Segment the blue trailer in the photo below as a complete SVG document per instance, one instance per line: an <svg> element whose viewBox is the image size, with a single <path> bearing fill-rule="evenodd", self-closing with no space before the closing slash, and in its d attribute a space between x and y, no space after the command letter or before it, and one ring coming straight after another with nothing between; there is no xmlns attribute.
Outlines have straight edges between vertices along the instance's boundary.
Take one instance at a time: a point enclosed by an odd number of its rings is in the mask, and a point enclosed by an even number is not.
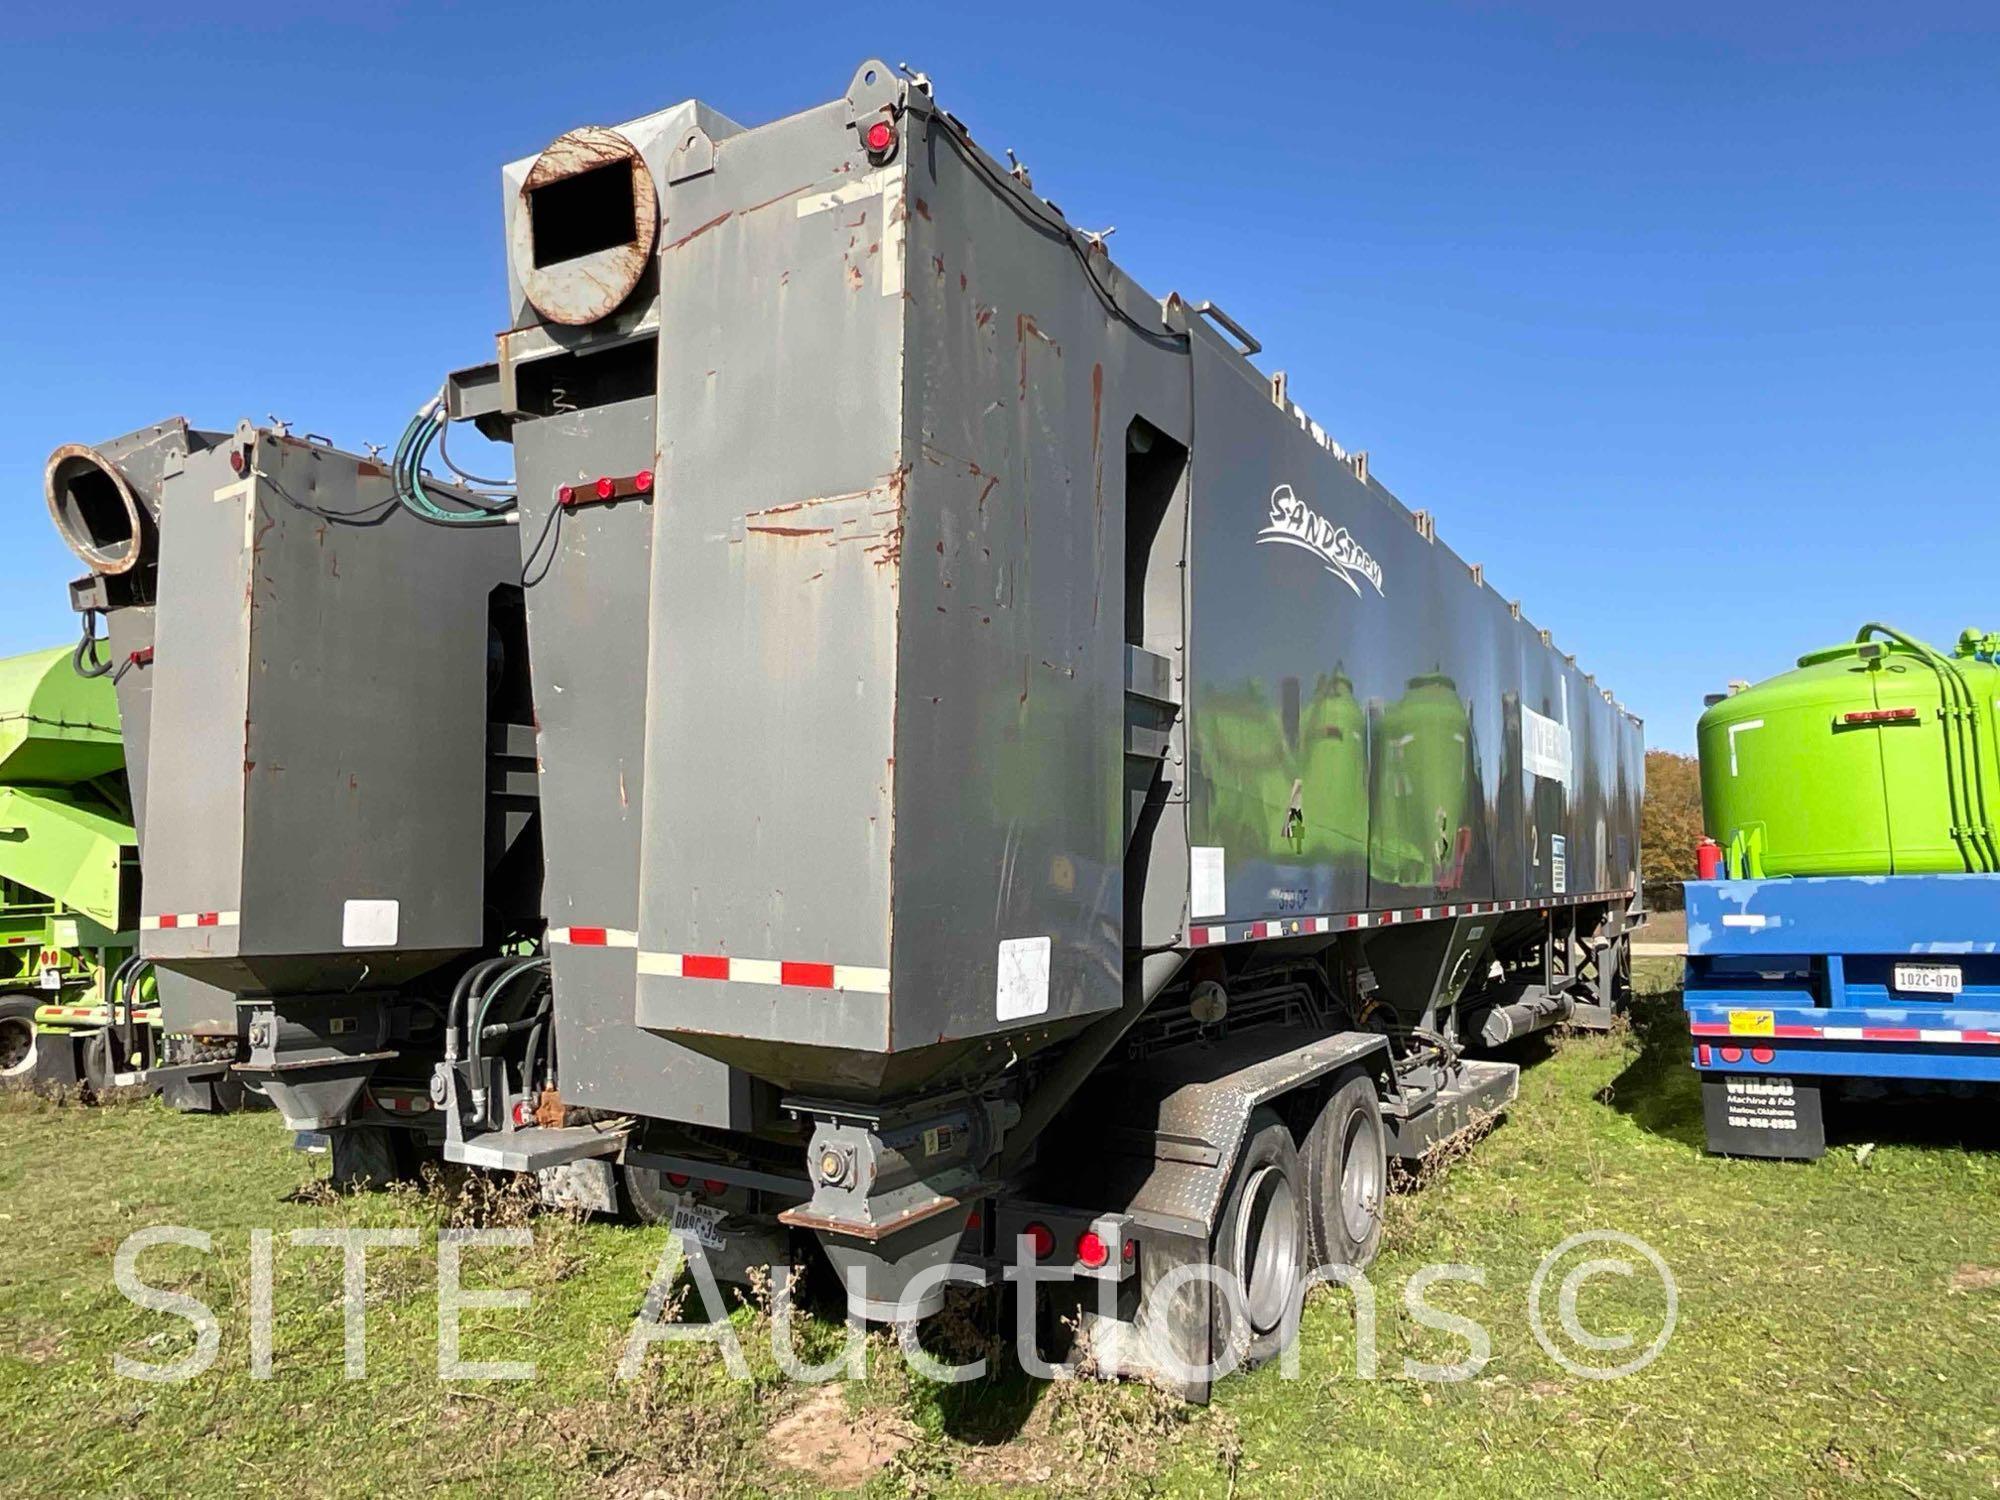
<svg viewBox="0 0 2000 1500"><path fill-rule="evenodd" d="M1702 1078L1708 1148L1721 1154L1811 1159L1825 1150L1823 1095L1859 1089L2000 1094L2000 873L1721 880L1687 883L1688 942L1684 994L1696 1067Z"/></svg>

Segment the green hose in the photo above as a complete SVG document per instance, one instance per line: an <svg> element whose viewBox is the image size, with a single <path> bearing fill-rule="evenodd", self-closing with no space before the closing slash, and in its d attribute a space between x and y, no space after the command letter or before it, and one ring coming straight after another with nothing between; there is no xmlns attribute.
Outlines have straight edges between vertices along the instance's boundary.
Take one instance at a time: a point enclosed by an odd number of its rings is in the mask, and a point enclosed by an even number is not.
<svg viewBox="0 0 2000 1500"><path fill-rule="evenodd" d="M1952 837L1969 872L1989 872L2000 868L2000 847L1996 846L1986 803L1977 732L1978 709L1967 684L1955 665L1929 645L1887 625L1871 621L1856 634L1857 644L1877 634L1906 648L1932 670L1938 682L1942 712L1948 796L1953 820Z"/></svg>

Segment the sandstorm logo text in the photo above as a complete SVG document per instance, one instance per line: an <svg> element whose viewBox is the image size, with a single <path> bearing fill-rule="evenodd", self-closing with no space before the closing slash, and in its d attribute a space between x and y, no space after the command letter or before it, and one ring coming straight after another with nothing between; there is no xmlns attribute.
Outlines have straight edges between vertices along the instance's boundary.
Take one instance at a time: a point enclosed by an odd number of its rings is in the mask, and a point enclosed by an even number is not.
<svg viewBox="0 0 2000 1500"><path fill-rule="evenodd" d="M1256 536L1257 543L1276 542L1301 547L1319 558L1328 571L1359 595L1361 591L1358 579L1367 581L1379 596L1383 593L1383 572L1379 563L1357 542L1345 527L1335 524L1297 498L1289 484L1279 484L1270 495L1269 524Z"/></svg>

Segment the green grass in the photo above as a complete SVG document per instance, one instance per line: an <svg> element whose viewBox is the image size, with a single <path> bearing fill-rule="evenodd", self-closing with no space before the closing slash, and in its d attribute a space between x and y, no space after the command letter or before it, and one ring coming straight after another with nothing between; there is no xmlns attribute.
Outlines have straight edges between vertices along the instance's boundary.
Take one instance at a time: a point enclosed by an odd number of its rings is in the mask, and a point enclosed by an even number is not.
<svg viewBox="0 0 2000 1500"><path fill-rule="evenodd" d="M151 1102L85 1109L16 1094L0 1099L0 1492L369 1494L428 1486L490 1494L808 1494L842 1482L876 1495L977 1492L1021 1485L1103 1494L1573 1495L2000 1494L2000 1166L1991 1133L1962 1148L1951 1119L1905 1109L1864 1114L1818 1164L1730 1162L1706 1157L1678 1005L1664 993L1640 1004L1632 1030L1539 1047L1507 1123L1392 1204L1390 1237L1377 1267L1379 1378L1356 1380L1350 1301L1322 1292L1307 1307L1300 1379L1267 1368L1227 1381L1211 1408L1193 1411L1135 1386L1031 1386L1017 1378L945 1390L914 1380L874 1337L868 1380L817 1394L782 1381L763 1337L769 1320L753 1299L734 1313L754 1379L732 1382L710 1349L655 1347L640 1379L619 1384L613 1372L663 1242L659 1232L538 1215L533 1250L466 1252L466 1285L529 1287L529 1309L465 1314L464 1357L536 1361L531 1384L441 1383L435 1369L436 1229L448 1222L521 1222L509 1195L405 1191L336 1197L318 1187L323 1160L294 1154L272 1116L175 1117ZM1634 1232L1661 1252L1679 1284L1679 1327L1658 1361L1629 1378L1595 1383L1565 1371L1528 1331L1526 1290L1541 1256L1569 1234L1593 1228ZM212 1233L214 1251L150 1250L142 1274L208 1302L223 1334L215 1367L184 1385L147 1385L112 1374L113 1354L166 1361L192 1347L186 1323L129 1305L112 1286L112 1255L127 1232L163 1222ZM368 1379L343 1382L339 1251L286 1244L288 1229L418 1226L421 1246L370 1252ZM1449 1385L1405 1377L1402 1361L1462 1359L1464 1340L1417 1325L1400 1300L1409 1275L1432 1261L1483 1267L1485 1285L1439 1284L1429 1302L1478 1320L1491 1336L1491 1360L1475 1379ZM1602 1277L1586 1284L1579 1313L1590 1330L1651 1338L1662 1305L1658 1283ZM249 1378L249 1232L277 1231L273 1379ZM801 1316L802 1355L830 1356L838 1325ZM1674 964L1646 962L1641 989L1670 985Z"/></svg>

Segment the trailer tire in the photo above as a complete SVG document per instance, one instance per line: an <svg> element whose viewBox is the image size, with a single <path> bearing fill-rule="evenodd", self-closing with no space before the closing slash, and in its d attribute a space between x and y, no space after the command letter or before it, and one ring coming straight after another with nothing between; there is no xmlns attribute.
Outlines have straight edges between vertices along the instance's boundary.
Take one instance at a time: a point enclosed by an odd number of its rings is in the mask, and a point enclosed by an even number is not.
<svg viewBox="0 0 2000 1500"><path fill-rule="evenodd" d="M1359 1068L1344 1073L1305 1139L1302 1152L1308 1244L1314 1267L1344 1266L1365 1270L1377 1253L1382 1231L1387 1182L1386 1138L1375 1080Z"/></svg>
<svg viewBox="0 0 2000 1500"><path fill-rule="evenodd" d="M680 1193L670 1187L663 1171L634 1164L620 1163L617 1170L623 1204L631 1219L641 1225L652 1226L670 1223Z"/></svg>
<svg viewBox="0 0 2000 1500"><path fill-rule="evenodd" d="M81 1072L84 1084L91 1096L98 1100L104 1100L114 1088L117 1069L116 1052L109 1029L100 1029L84 1037L81 1046Z"/></svg>
<svg viewBox="0 0 2000 1500"><path fill-rule="evenodd" d="M37 1060L38 1042L34 1013L41 1002L37 995L17 994L0 994L0 1079L21 1080L33 1075Z"/></svg>
<svg viewBox="0 0 2000 1500"><path fill-rule="evenodd" d="M1240 1300L1217 1287L1212 1299L1215 1350L1233 1352L1239 1367L1251 1367L1281 1352L1286 1334L1296 1328L1295 1307L1306 1267L1306 1213L1300 1157L1291 1132L1274 1110L1262 1106L1252 1113L1211 1247L1215 1267L1233 1277L1242 1294Z"/></svg>

